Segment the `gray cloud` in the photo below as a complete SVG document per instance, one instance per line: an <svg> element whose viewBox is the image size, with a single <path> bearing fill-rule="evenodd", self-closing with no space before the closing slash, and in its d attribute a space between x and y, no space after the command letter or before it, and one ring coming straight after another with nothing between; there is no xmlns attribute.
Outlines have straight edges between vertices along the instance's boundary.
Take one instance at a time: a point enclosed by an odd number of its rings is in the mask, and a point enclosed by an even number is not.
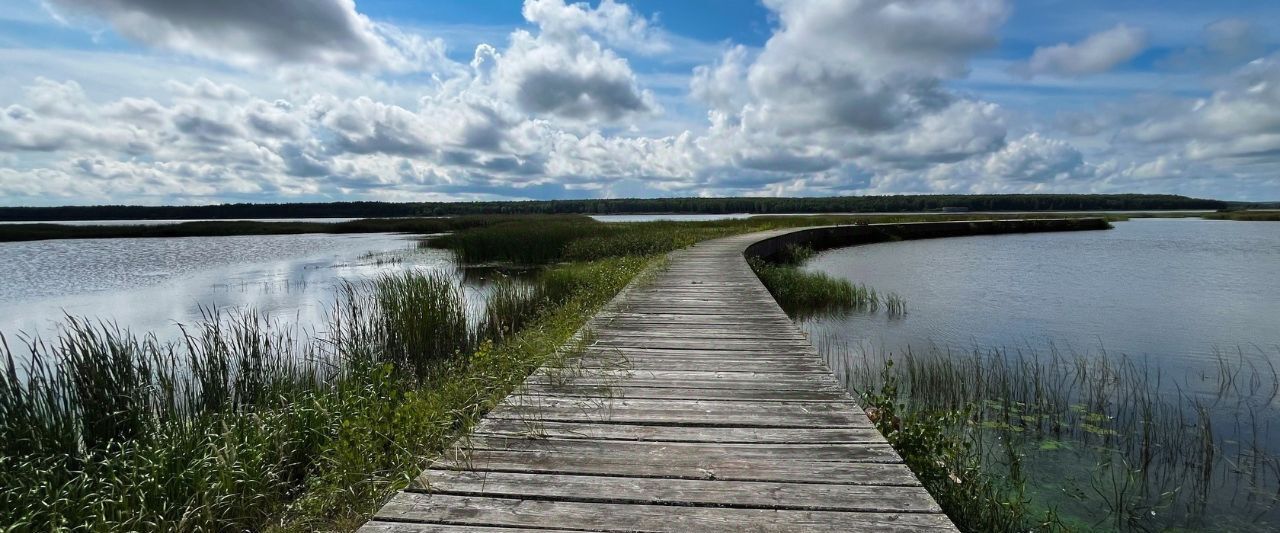
<svg viewBox="0 0 1280 533"><path fill-rule="evenodd" d="M616 120L628 114L650 111L651 105L636 89L634 79L627 76L618 76L604 70L592 70L577 72L539 68L526 71L518 82L517 101L521 108L532 113L554 115L566 118L582 120L600 119L605 120Z"/></svg>
<svg viewBox="0 0 1280 533"><path fill-rule="evenodd" d="M1061 43L1053 46L1037 48L1030 59L1025 63L1015 67L1014 72L1029 78L1040 75L1049 75L1071 77L1095 74L1108 71L1134 58L1146 48L1146 31L1121 24L1111 29L1094 34L1075 44Z"/></svg>
<svg viewBox="0 0 1280 533"><path fill-rule="evenodd" d="M61 13L71 15L86 14L104 19L121 35L147 45L245 66L298 63L327 65L345 68L363 69L404 60L372 22L356 11L353 0L47 0Z"/></svg>

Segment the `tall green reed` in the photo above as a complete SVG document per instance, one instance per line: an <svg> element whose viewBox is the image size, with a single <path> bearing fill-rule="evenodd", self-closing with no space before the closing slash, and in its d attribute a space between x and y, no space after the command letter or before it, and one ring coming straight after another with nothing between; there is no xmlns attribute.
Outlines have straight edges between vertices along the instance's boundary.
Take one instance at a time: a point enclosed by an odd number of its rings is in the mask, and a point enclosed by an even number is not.
<svg viewBox="0 0 1280 533"><path fill-rule="evenodd" d="M814 256L815 252L809 247L791 244L768 259L751 257L749 264L776 301L791 317L799 319L846 314L857 311L875 312L883 307L891 317L900 317L906 313L905 300L896 293L880 294L874 288L819 272L807 271L801 268L802 264Z"/></svg>
<svg viewBox="0 0 1280 533"><path fill-rule="evenodd" d="M152 335L139 336L110 324L69 317L55 340L26 339L16 351L0 336L0 524L31 530L79 529L261 529L298 497L320 486L335 487L357 501L366 501L389 482L385 477L417 462L411 448L438 449L446 435L456 431L461 409L474 414L475 392L455 392L433 400L423 396L473 365L473 358L543 315L545 291L508 285L490 295L483 317L471 321L460 286L448 275L412 272L383 276L367 284L349 285L335 305L327 331L303 336L294 327L252 312L223 312L206 308L201 322L183 327L180 342L161 343Z"/></svg>

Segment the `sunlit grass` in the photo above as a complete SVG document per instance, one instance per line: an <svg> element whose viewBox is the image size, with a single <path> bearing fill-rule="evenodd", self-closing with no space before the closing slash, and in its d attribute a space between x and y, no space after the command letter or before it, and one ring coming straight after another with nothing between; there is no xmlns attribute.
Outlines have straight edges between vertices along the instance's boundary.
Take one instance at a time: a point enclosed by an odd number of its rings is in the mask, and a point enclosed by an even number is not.
<svg viewBox="0 0 1280 533"><path fill-rule="evenodd" d="M27 343L33 358L21 363L6 346L0 392L0 522L29 530L233 530L347 528L359 523L391 491L420 471L426 458L438 452L520 382L648 262L648 258L604 260L547 272L555 289L505 287L494 291L481 320L468 321L458 286L447 277L413 272L384 277L366 286L352 286L337 307L327 333L308 337L259 315L208 313L201 323L188 327L185 342L169 345L104 324L70 319L56 341Z"/></svg>

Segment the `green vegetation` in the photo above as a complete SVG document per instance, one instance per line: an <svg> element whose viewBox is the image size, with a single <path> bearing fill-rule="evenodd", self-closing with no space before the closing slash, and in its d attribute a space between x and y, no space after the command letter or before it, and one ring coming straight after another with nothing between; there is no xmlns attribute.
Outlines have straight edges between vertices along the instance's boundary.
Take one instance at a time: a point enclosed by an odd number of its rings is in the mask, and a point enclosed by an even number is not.
<svg viewBox="0 0 1280 533"><path fill-rule="evenodd" d="M468 317L459 287L451 277L413 272L381 278L370 284L348 287L325 334L303 339L291 328L255 314L230 315L209 311L202 322L186 328L185 341L169 345L104 324L69 317L61 336L50 342L31 340L25 347L34 355L21 364L5 343L0 384L0 522L20 530L282 530L351 529L371 513L385 497L421 471L427 458L440 452L536 368L555 355L591 314L648 264L649 258L611 258L548 269L527 286L501 281L490 294L483 316Z"/></svg>
<svg viewBox="0 0 1280 533"><path fill-rule="evenodd" d="M843 314L855 311L876 311L883 306L891 316L900 316L905 313L905 302L896 292L881 296L875 289L822 273L802 270L800 265L815 254L812 249L804 246L789 245L767 261L761 258L750 258L749 264L779 305L793 318L799 319Z"/></svg>
<svg viewBox="0 0 1280 533"><path fill-rule="evenodd" d="M1202 217L1206 219L1217 220L1250 221L1280 221L1280 210L1273 210L1271 211L1227 211L1207 214Z"/></svg>
<svg viewBox="0 0 1280 533"><path fill-rule="evenodd" d="M937 411L911 410L903 403L899 387L899 375L895 373L892 361L886 361L878 389L864 388L860 395L869 417L955 524L963 531L984 532L1012 532L1060 529L1061 523L1052 512L1033 518L1027 504L1023 488L1025 483L1019 468L1009 468L1005 476L997 475L983 463L985 455L979 445L985 442L974 438L968 425L969 413L965 408Z"/></svg>
<svg viewBox="0 0 1280 533"><path fill-rule="evenodd" d="M1280 393L1280 381L1267 353L1221 355L1216 366L1183 376L1165 375L1159 367L1122 357L1057 352L1045 354L990 350L959 354L936 349L895 355L857 353L827 343L821 349L850 389L858 392L875 423L956 523L968 531L1060 531L1206 529L1221 531L1273 530L1280 521L1280 456L1268 436L1278 417L1273 405Z"/></svg>
<svg viewBox="0 0 1280 533"><path fill-rule="evenodd" d="M973 211L1087 211L1110 210L1216 210L1228 207L1226 202L1167 195L1120 194L1112 195L1016 194L1012 195L909 195L785 198L694 198L555 200L539 201L412 203L352 202L277 204L231 204L200 206L82 206L46 207L0 207L0 221L83 220L266 219L272 218L375 217L412 217L454 215L684 213L724 214L729 213L773 214L794 213L883 213L940 211L946 209L965 209Z"/></svg>
<svg viewBox="0 0 1280 533"><path fill-rule="evenodd" d="M202 221L171 224L137 225L78 226L59 224L0 224L0 242L56 239L191 237L250 235L275 235L313 233L367 233L394 232L428 234L447 232L493 223L503 217L453 217L446 218L368 219L339 222L269 222L247 221Z"/></svg>

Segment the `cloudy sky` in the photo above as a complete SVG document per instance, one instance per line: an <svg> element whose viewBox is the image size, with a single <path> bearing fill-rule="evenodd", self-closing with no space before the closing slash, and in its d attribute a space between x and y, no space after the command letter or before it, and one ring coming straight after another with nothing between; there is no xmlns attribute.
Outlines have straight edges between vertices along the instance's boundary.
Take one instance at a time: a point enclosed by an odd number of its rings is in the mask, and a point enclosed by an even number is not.
<svg viewBox="0 0 1280 533"><path fill-rule="evenodd" d="M1280 200L1280 18L1280 2L1246 0L655 0L570 2L558 0L5 0L0 6L0 205L197 204L230 201L439 200L681 196L1033 192L1157 192L1242 200Z"/></svg>

